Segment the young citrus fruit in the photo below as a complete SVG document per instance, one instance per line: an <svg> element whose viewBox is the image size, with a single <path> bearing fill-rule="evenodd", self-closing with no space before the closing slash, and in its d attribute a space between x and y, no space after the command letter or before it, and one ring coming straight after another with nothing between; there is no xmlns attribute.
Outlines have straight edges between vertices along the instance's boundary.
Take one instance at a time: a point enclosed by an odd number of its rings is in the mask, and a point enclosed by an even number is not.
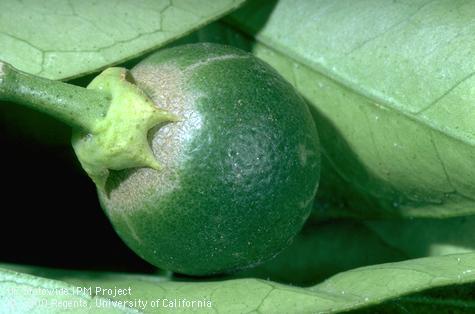
<svg viewBox="0 0 475 314"><path fill-rule="evenodd" d="M142 258L161 268L191 275L204 275L231 271L256 265L274 256L290 243L309 215L319 176L319 146L316 128L305 103L289 84L268 65L249 54L234 48L212 44L194 44L162 50L146 59L131 70L131 79L159 107L177 116L179 120L157 126L149 132L149 140L160 169L138 168L111 172L103 189L98 189L101 203L120 237Z"/></svg>

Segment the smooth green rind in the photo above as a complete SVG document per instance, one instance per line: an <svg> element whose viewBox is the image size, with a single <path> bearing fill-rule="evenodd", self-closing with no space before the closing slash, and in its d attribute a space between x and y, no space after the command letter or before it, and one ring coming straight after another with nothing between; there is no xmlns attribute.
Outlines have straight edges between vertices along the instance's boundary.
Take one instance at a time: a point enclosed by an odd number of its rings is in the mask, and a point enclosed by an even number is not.
<svg viewBox="0 0 475 314"><path fill-rule="evenodd" d="M475 172L474 155L475 133L473 95L475 61L472 56L475 44L473 30L475 23L470 12L475 12L475 3L470 1L413 1L407 2L375 1L291 1L255 1L230 16L229 22L255 37L259 43L253 46L254 53L278 69L312 103L323 146L322 189L345 195L345 189L351 188L359 192L363 199L349 200L350 206L363 215L423 217L447 217L475 213ZM345 184L332 184L331 175L325 173L332 173L342 177ZM368 213L367 209L377 207L380 212ZM295 16L299 16L299 23L295 23Z"/></svg>
<svg viewBox="0 0 475 314"><path fill-rule="evenodd" d="M31 0L26 1L2 0L0 6L0 59L7 61L22 71L52 79L67 79L98 71L110 65L119 63L158 48L222 16L241 5L245 0L198 1L148 0L131 2L124 0L120 0L113 3L106 1L73 1L61 0L44 2Z"/></svg>
<svg viewBox="0 0 475 314"><path fill-rule="evenodd" d="M104 192L99 193L102 205L121 238L138 254L146 260L162 268L188 274L199 275L230 271L258 264L274 256L290 243L309 215L318 182L319 164L319 146L316 128L306 105L290 85L266 64L249 54L237 49L219 45L199 44L178 47L160 51L142 62L131 71L137 85L161 108L181 117L181 121L163 126L150 136L156 160L163 166L161 171L141 169L111 173Z"/></svg>
<svg viewBox="0 0 475 314"><path fill-rule="evenodd" d="M61 280L68 283L63 286L74 286L114 288L126 288L130 286L133 293L129 296L116 296L115 300L129 300L138 298L149 301L159 299L211 300L212 308L196 309L204 312L229 313L334 313L378 305L385 301L437 287L449 287L475 282L475 253L469 253L411 260L359 268L338 274L315 286L308 288L281 285L270 281L255 279L226 280L219 282L174 282L162 277L107 274L52 270L3 265L5 267L39 276ZM18 277L27 282L40 280L46 286L53 283L59 285L56 281L25 275L21 275L4 270L0 272L0 298L6 298L6 289L11 285L11 281L16 282ZM168 309L148 307L144 310L136 309L140 313L159 313ZM189 309L177 308L178 313L189 311ZM6 306L3 302L0 306Z"/></svg>
<svg viewBox="0 0 475 314"><path fill-rule="evenodd" d="M154 156L148 141L148 131L158 125L176 120L175 116L159 108L138 88L134 84L127 81L127 70L122 68L109 68L103 72L92 81L87 88L92 90L96 90L110 96L110 105L104 117L98 121L88 130L73 129L72 144L76 154L83 168L100 190L104 190L110 170L121 170L130 168L147 167L157 170L161 168Z"/></svg>

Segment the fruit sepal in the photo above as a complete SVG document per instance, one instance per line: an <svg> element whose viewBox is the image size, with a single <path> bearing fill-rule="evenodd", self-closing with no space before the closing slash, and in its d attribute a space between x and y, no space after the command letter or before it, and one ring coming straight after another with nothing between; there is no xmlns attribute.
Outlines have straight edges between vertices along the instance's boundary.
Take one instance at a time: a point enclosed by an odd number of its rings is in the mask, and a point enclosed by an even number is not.
<svg viewBox="0 0 475 314"><path fill-rule="evenodd" d="M134 84L127 80L127 69L114 67L107 69L100 74L88 85L87 89L98 90L111 96L110 106L104 118L99 120L89 131L73 130L72 145L83 168L99 189L104 190L110 170L120 170L129 168L146 167L159 170L160 166L153 153L148 140L148 131L158 125L168 122L176 121L177 117L172 114L157 107L147 95Z"/></svg>

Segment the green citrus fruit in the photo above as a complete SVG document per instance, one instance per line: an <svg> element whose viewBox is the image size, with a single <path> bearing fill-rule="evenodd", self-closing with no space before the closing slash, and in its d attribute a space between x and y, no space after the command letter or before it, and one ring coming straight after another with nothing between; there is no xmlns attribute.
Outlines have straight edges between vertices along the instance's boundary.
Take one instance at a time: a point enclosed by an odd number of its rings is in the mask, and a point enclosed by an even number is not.
<svg viewBox="0 0 475 314"><path fill-rule="evenodd" d="M154 154L163 169L157 170L144 168L111 172L105 190L99 192L102 205L119 235L140 257L161 268L190 275L204 275L232 271L256 265L276 255L291 242L310 213L312 201L317 188L320 169L319 145L316 127L305 103L289 84L268 65L249 54L234 48L212 44L194 44L162 50L146 59L131 70L132 79L153 101L157 106L179 116L179 121L157 126L149 135Z"/></svg>

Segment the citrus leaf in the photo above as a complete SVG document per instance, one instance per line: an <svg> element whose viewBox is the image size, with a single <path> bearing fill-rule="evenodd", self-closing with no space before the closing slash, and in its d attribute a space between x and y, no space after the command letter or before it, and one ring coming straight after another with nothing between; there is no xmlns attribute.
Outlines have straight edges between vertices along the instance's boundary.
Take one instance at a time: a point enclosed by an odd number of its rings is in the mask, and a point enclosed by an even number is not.
<svg viewBox="0 0 475 314"><path fill-rule="evenodd" d="M157 48L194 30L213 20L217 19L242 4L245 0L199 1L150 0L132 1L121 0L113 1L96 1L92 0L80 1L59 0L51 1L28 1L4 0L0 4L0 59L10 63L20 70L52 79L66 79L97 71L107 66L121 62Z"/></svg>
<svg viewBox="0 0 475 314"><path fill-rule="evenodd" d="M167 278L155 276L112 274L51 270L29 267L2 266L33 274L37 276L15 273L7 269L0 272L0 300L16 299L16 291L10 288L18 285L40 287L48 292L57 287L64 287L73 294L75 287L91 287L93 292L98 287L102 289L127 289L130 285L131 295L101 296L92 293L89 298L105 297L110 300L122 301L132 309L144 313L155 313L168 310L162 306L153 308L150 304L154 300L181 300L211 302L211 307L193 308L204 312L243 313L259 312L264 313L327 313L351 310L373 305L405 295L437 287L452 286L475 282L475 253L468 253L418 259L359 268L338 274L319 284L308 288L289 286L258 279L240 279L217 281L183 282L171 281ZM141 310L138 305L138 299L149 302ZM185 312L191 308L174 308L179 312ZM57 296L46 296L50 303ZM5 302L0 302L3 311L7 308ZM134 306L124 301L135 302ZM50 278L54 280L43 279L40 277ZM77 313L82 313L79 308Z"/></svg>
<svg viewBox="0 0 475 314"><path fill-rule="evenodd" d="M473 283L452 287L445 287L432 289L419 293L394 299L394 300L387 301L380 305L367 307L360 310L352 311L353 314L374 313L417 313L421 314L444 313L450 314L473 313L475 310L475 285Z"/></svg>
<svg viewBox="0 0 475 314"><path fill-rule="evenodd" d="M336 189L345 190L349 186L361 195L361 199L350 203L368 217L367 208L377 208L381 216L432 217L447 217L475 213L475 134L473 95L475 60L472 55L475 45L473 13L475 9L474 1L419 0L415 1L338 1L282 0L280 1L254 1L230 16L230 23L255 38L258 43L253 48L255 54L267 61L296 86L312 105L320 133L327 165L322 174L322 189L330 185L334 194ZM329 172L337 173L347 185L332 184Z"/></svg>
<svg viewBox="0 0 475 314"><path fill-rule="evenodd" d="M293 240L292 244L273 259L259 266L236 274L237 277L255 277L300 286L308 286L313 285L337 273L358 267L404 260L408 258L403 251L389 245L381 239L379 234L359 221L341 220L330 220L328 221L309 221L299 235Z"/></svg>
<svg viewBox="0 0 475 314"><path fill-rule="evenodd" d="M365 221L364 224L371 230L385 243L401 252L408 258L415 258L429 256L471 252L475 251L475 216L469 216L467 217L457 217L442 219L427 219L383 220Z"/></svg>
<svg viewBox="0 0 475 314"><path fill-rule="evenodd" d="M121 306L112 305L107 308L101 308L95 307L96 302L105 301L107 300L85 293L75 293L73 286L64 282L42 278L5 269L0 269L0 312L5 313L64 313L66 309L70 313L91 313L111 314L120 313L124 314L129 313L137 313L131 309Z"/></svg>

